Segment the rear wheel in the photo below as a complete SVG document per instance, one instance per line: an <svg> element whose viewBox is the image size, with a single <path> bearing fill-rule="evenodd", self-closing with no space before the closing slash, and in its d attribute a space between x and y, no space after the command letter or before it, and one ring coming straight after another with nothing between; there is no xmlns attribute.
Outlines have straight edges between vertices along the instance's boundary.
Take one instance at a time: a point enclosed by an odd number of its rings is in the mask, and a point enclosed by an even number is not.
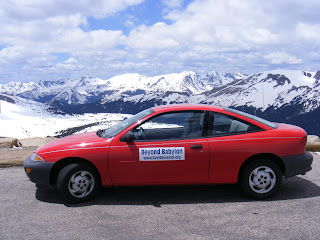
<svg viewBox="0 0 320 240"><path fill-rule="evenodd" d="M92 167L87 164L81 163L75 163L68 165L61 170L58 175L57 182L57 187L59 194L63 197L65 201L75 203L83 202L88 200L92 198L96 195L98 190L100 187L100 182L98 176L96 172Z"/></svg>
<svg viewBox="0 0 320 240"><path fill-rule="evenodd" d="M240 177L240 183L243 191L250 197L256 199L265 199L271 197L276 191L280 185L282 181L282 176L280 167L275 163L270 160L264 159L260 159L250 163L244 168Z"/></svg>

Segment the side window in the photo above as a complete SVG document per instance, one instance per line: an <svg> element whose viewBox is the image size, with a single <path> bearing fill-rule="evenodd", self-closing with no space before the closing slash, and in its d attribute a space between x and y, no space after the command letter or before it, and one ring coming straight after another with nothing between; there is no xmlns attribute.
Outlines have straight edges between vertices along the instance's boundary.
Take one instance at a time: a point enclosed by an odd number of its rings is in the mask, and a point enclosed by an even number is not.
<svg viewBox="0 0 320 240"><path fill-rule="evenodd" d="M251 132L261 130L260 128L252 124L248 123L244 121L228 115L217 113L210 112L210 115L208 125L208 136L221 135L231 135L236 133L240 133Z"/></svg>
<svg viewBox="0 0 320 240"><path fill-rule="evenodd" d="M204 112L198 111L186 111L184 112L173 112L159 115L145 122L133 130L135 140L167 140L180 139L197 138L202 137L203 133Z"/></svg>

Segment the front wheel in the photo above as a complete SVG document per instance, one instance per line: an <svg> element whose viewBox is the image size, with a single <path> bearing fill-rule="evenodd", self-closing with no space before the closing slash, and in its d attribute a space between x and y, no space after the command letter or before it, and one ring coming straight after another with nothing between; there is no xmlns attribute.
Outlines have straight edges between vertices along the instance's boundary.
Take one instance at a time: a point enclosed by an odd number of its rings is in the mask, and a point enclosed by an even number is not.
<svg viewBox="0 0 320 240"><path fill-rule="evenodd" d="M59 193L67 202L76 203L87 201L95 196L100 186L100 182L96 172L92 167L86 164L82 163L74 163L69 165L68 165L61 170L58 175L57 182L57 189Z"/></svg>
<svg viewBox="0 0 320 240"><path fill-rule="evenodd" d="M261 159L250 163L244 168L240 177L240 183L243 191L250 197L256 199L265 199L271 197L276 191L280 185L282 181L282 176L280 167L275 163L270 160Z"/></svg>

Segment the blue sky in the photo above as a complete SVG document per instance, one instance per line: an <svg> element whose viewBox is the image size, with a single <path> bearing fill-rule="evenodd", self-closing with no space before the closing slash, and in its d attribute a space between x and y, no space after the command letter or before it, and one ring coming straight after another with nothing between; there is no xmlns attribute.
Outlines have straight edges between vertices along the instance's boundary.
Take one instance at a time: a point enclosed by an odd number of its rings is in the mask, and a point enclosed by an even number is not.
<svg viewBox="0 0 320 240"><path fill-rule="evenodd" d="M280 1L232 0L99 0L92 1L86 0L73 1L58 0L9 0L0 2L0 84L12 81L25 81L56 80L62 78L77 78L83 76L91 76L106 79L116 75L128 73L137 73L150 76L186 71L195 71L201 75L212 71L252 73L276 69L292 69L310 71L320 70L320 2L316 0L284 0Z"/></svg>

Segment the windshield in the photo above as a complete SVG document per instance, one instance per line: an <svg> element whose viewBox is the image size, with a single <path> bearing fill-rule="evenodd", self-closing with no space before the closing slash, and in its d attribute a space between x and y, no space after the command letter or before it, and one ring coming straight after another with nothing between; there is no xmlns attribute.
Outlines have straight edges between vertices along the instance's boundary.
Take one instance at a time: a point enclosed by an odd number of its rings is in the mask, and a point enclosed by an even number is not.
<svg viewBox="0 0 320 240"><path fill-rule="evenodd" d="M119 123L107 129L98 131L97 134L99 137L106 138L110 138L115 136L136 122L145 117L149 115L154 112L151 108L149 109L147 109Z"/></svg>
<svg viewBox="0 0 320 240"><path fill-rule="evenodd" d="M256 116L233 109L229 108L225 108L225 110L230 112L238 114L243 116L254 120L270 127L275 129L279 127L276 124L269 121Z"/></svg>

